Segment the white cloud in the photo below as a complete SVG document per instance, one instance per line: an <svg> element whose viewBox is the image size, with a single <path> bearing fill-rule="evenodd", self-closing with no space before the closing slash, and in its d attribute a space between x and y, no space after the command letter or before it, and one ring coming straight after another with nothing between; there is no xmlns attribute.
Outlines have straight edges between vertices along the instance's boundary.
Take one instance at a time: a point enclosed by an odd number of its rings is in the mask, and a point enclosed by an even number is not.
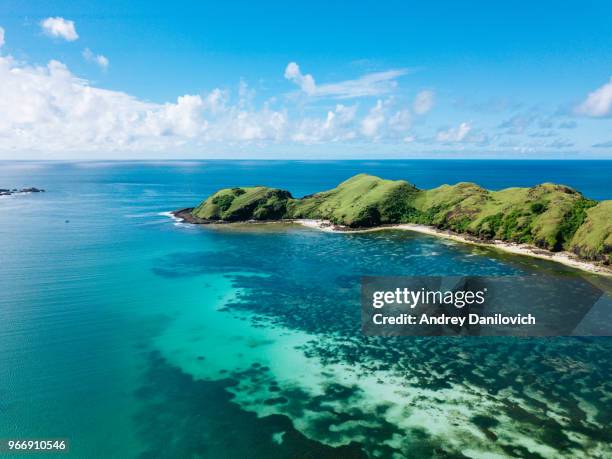
<svg viewBox="0 0 612 459"><path fill-rule="evenodd" d="M136 134L144 130L143 119L145 112L155 107L151 104L142 102L124 93L90 87L86 82L73 76L64 65L56 61L50 61L46 67L36 67L21 65L9 57L0 57L0 149L5 150L16 150L39 149L58 150L100 146L121 146L129 144Z"/></svg>
<svg viewBox="0 0 612 459"><path fill-rule="evenodd" d="M390 128L395 131L400 133L404 133L410 129L412 122L412 117L410 111L406 109L397 111L390 119L389 124Z"/></svg>
<svg viewBox="0 0 612 459"><path fill-rule="evenodd" d="M183 136L189 138L195 137L207 128L207 123L202 117L202 108L204 103L200 95L185 95L178 97L176 104L172 103L167 103L160 107L155 107L155 109L147 110L144 119L144 123L148 131L154 136Z"/></svg>
<svg viewBox="0 0 612 459"><path fill-rule="evenodd" d="M204 103L206 108L212 112L213 114L217 114L223 112L227 109L228 97L228 92L216 88L209 93L205 98Z"/></svg>
<svg viewBox="0 0 612 459"><path fill-rule="evenodd" d="M424 90L417 94L413 103L413 109L416 114L421 115L425 114L430 111L433 107L434 103L434 91Z"/></svg>
<svg viewBox="0 0 612 459"><path fill-rule="evenodd" d="M316 91L316 85L313 77L309 74L303 75L300 70L299 66L294 62L290 62L287 66L284 73L285 78L293 82L299 86L302 91L309 95L314 95Z"/></svg>
<svg viewBox="0 0 612 459"><path fill-rule="evenodd" d="M396 79L408 72L400 69L401 70L392 70L381 72L371 73L354 80L349 80L317 86L316 95L322 97L352 98L368 96L376 96L386 94L392 92L397 86Z"/></svg>
<svg viewBox="0 0 612 459"><path fill-rule="evenodd" d="M380 98L373 105L361 106L356 104L336 103L328 107L321 101L314 107L309 107L305 116L300 105L285 108L275 98L257 104L254 92L242 81L235 91L216 89L199 94L184 94L167 103L152 103L119 91L102 89L75 75L62 63L52 60L45 66L33 66L8 56L0 56L0 155L38 154L57 157L98 152L105 154L172 152L208 152L218 148L227 149L281 145L384 142L398 144L417 141L422 144L424 138L411 131L413 113L411 109L399 106L396 97ZM489 140L466 121L455 127L439 131L433 140L448 144L456 142L459 148L466 144L482 145Z"/></svg>
<svg viewBox="0 0 612 459"><path fill-rule="evenodd" d="M363 135L370 138L379 136L379 131L385 120L385 117L383 111L383 105L381 100L378 100L375 106L371 109L366 117L362 120L361 125L361 131Z"/></svg>
<svg viewBox="0 0 612 459"><path fill-rule="evenodd" d="M109 67L109 62L108 58L102 55L97 55L92 52L88 47L82 52L83 56L86 61L94 63L98 65L101 69L105 70Z"/></svg>
<svg viewBox="0 0 612 459"><path fill-rule="evenodd" d="M466 140L466 137L470 132L472 128L470 124L466 122L462 122L458 127L453 127L446 130L441 130L437 132L436 138L439 142L443 142L447 143L454 142L460 142Z"/></svg>
<svg viewBox="0 0 612 459"><path fill-rule="evenodd" d="M65 19L61 17L50 17L41 21L40 25L45 33L52 37L64 38L67 41L76 41L79 37L76 31L75 25L73 21Z"/></svg>
<svg viewBox="0 0 612 459"><path fill-rule="evenodd" d="M355 138L357 134L354 128L354 122L356 118L357 106L346 106L338 103L334 110L328 111L325 119L318 119L306 118L297 123L295 130L291 136L291 140L304 143L319 143L324 141L335 142L351 140Z"/></svg>
<svg viewBox="0 0 612 459"><path fill-rule="evenodd" d="M239 83L238 96L239 94L239 106L242 108L252 107L255 96L256 95L256 91L250 88L246 82L242 78Z"/></svg>
<svg viewBox="0 0 612 459"><path fill-rule="evenodd" d="M51 60L47 66L31 66L18 62L11 57L0 57L0 151L92 151L131 150L136 151L170 149L188 144L200 145L206 142L241 142L257 140L277 141L283 137L287 121L286 112L273 110L265 106L259 110L247 110L227 104L228 95L217 88L206 95L186 95L178 97L174 103L158 104L142 101L125 93L92 87L88 82L73 75L64 64Z"/></svg>
<svg viewBox="0 0 612 459"><path fill-rule="evenodd" d="M254 94L242 81L234 96L227 90L215 89L205 94L186 94L169 103L153 103L141 100L126 93L94 87L86 80L77 77L61 62L51 61L45 66L32 66L9 57L0 55L0 152L80 152L177 151L181 148L193 150L203 148L207 145L221 143L228 145L284 143L316 144L322 142L348 142L386 139L407 142L415 139L410 135L411 112L407 109L393 111L394 99L377 100L376 104L360 115L358 105L337 104L322 116L301 117L297 112L290 116L287 109L271 108L277 102L265 102L258 107L254 107Z"/></svg>
<svg viewBox="0 0 612 459"><path fill-rule="evenodd" d="M612 114L612 77L608 82L594 91L588 94L587 98L579 105L577 106L575 110L578 114L591 117L604 117Z"/></svg>
<svg viewBox="0 0 612 459"><path fill-rule="evenodd" d="M0 29L0 47L2 47L5 43L5 32L3 28L1 26Z"/></svg>
<svg viewBox="0 0 612 459"><path fill-rule="evenodd" d="M357 79L317 85L314 78L311 74L302 74L299 65L294 62L290 62L287 66L284 74L285 78L296 84L305 95L316 97L327 97L341 99L345 99L369 96L376 96L386 94L392 92L397 86L397 78L406 74L409 70L403 69L391 70L367 74Z"/></svg>
<svg viewBox="0 0 612 459"><path fill-rule="evenodd" d="M288 123L287 114L283 111L273 110L266 106L259 110L244 110L236 106L229 106L215 116L208 116L208 126L198 140L202 142L212 142L223 141L231 144L258 141L277 142L284 138L286 128Z"/></svg>
<svg viewBox="0 0 612 459"><path fill-rule="evenodd" d="M393 100L379 101L360 117L357 105L337 104L322 117L290 117L286 109L274 109L267 102L258 108L253 107L253 94L242 82L234 99L229 91L216 89L201 95L187 94L165 104L146 102L123 92L107 90L91 86L89 82L77 77L63 64L52 60L45 66L33 66L17 61L9 56L0 57L0 152L15 151L75 152L98 151L169 151L184 147L191 149L218 142L231 145L255 142L288 142L308 144L323 142L346 142L373 139L389 138L410 140L410 112L406 110L391 112Z"/></svg>

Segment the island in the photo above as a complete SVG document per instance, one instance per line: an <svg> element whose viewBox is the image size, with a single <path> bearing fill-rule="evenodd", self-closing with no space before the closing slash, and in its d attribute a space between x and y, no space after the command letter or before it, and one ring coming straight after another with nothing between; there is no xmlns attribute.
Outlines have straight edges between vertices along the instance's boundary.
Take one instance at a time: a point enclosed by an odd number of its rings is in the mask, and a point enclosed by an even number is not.
<svg viewBox="0 0 612 459"><path fill-rule="evenodd" d="M432 233L461 236L464 240L486 243L501 242L535 248L541 252L571 254L573 258L593 262L608 269L612 259L612 200L596 201L565 185L546 183L528 188L509 188L497 191L490 191L475 184L465 182L428 189L420 189L404 180L387 180L367 174L359 174L343 182L335 188L295 199L289 191L262 186L226 188L215 192L196 207L177 210L172 215L186 222L197 224L282 221L315 222L319 228L329 227L337 231L349 231L385 228L393 225Z"/></svg>
<svg viewBox="0 0 612 459"><path fill-rule="evenodd" d="M14 188L12 189L8 189L0 188L0 196L8 196L16 194L36 193L45 192L45 191L46 190L33 187L29 187L31 188L26 188L18 189Z"/></svg>

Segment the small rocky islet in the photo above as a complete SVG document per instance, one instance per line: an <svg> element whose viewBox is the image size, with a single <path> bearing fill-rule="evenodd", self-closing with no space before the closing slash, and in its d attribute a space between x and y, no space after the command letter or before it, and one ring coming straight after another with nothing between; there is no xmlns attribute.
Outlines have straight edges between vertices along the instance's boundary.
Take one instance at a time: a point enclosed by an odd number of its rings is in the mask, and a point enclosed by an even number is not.
<svg viewBox="0 0 612 459"><path fill-rule="evenodd" d="M9 189L0 188L0 196L8 196L16 194L35 193L45 192L45 190L34 187L28 187L30 188L15 189L17 188Z"/></svg>
<svg viewBox="0 0 612 459"><path fill-rule="evenodd" d="M612 261L612 200L598 201L589 199L573 188L563 185L546 183L527 188L514 187L495 191L487 190L474 183L463 182L452 185L444 185L431 189L420 189L404 180L387 180L367 174L358 174L332 189L295 199L289 191L262 186L225 188L213 193L196 207L177 210L173 214L187 222L196 224L307 219L325 220L347 229L359 229L396 224L422 224L487 241L498 240L532 245L551 252L569 251L581 259L610 265Z"/></svg>

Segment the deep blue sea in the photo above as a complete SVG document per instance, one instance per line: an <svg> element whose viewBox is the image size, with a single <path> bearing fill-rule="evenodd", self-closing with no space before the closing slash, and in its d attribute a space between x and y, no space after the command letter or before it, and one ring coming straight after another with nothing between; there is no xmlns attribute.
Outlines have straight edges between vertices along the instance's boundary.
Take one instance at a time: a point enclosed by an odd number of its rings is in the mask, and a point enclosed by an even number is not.
<svg viewBox="0 0 612 459"><path fill-rule="evenodd" d="M605 281L552 263L397 230L355 234L333 234L288 224L196 227L175 222L163 212L195 205L217 188L252 185L282 187L299 196L333 187L354 174L364 172L391 179L406 179L422 189L467 180L492 189L552 182L570 185L592 199L612 199L612 161L327 161L0 162L0 188L40 187L47 192L0 197L0 438L68 438L71 457L163 458L522 457L612 457L612 340L607 338L367 338L360 333L359 278L364 275L580 275L607 289Z"/></svg>

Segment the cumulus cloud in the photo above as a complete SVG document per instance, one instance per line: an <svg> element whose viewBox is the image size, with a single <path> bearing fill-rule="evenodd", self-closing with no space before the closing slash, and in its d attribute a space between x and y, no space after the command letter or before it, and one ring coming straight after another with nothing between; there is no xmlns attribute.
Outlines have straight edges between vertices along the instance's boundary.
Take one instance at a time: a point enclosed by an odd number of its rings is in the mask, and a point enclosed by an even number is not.
<svg viewBox="0 0 612 459"><path fill-rule="evenodd" d="M40 25L44 33L52 37L62 38L67 41L76 41L79 37L76 31L75 25L72 20L67 20L61 17L50 17L41 21Z"/></svg>
<svg viewBox="0 0 612 459"><path fill-rule="evenodd" d="M440 130L431 138L425 138L411 132L415 106L402 106L396 97L378 98L375 102L355 104L336 101L330 107L319 101L324 110L317 114L309 108L306 116L297 109L286 108L273 98L256 104L255 92L242 80L235 90L216 89L198 94L184 94L166 103L152 103L132 96L124 92L102 89L75 75L62 63L54 60L43 66L31 65L7 56L0 57L0 152L80 152L107 152L204 151L210 145L238 146L249 145L258 146L287 143L309 144L341 142L410 142L456 144L457 148L463 148L465 144L484 145L489 139L468 122ZM299 68L287 68L287 74L292 78L302 78ZM567 143L555 145L559 148L567 148Z"/></svg>
<svg viewBox="0 0 612 459"><path fill-rule="evenodd" d="M354 128L354 122L356 118L357 106L346 106L338 103L334 110L328 111L325 119L307 118L298 122L296 128L291 136L291 140L304 143L319 143L324 141L333 142L346 141L354 139L357 135Z"/></svg>
<svg viewBox="0 0 612 459"><path fill-rule="evenodd" d="M146 132L150 132L154 136L183 136L187 138L191 138L195 137L207 128L207 123L202 117L202 109L204 102L200 95L185 95L177 98L177 103L167 103L162 106L151 110L147 110L143 121L146 128Z"/></svg>
<svg viewBox="0 0 612 459"><path fill-rule="evenodd" d="M371 109L366 117L362 120L361 125L361 132L367 137L373 138L379 136L379 131L385 120L385 117L383 111L383 104L381 100L378 100L375 106Z"/></svg>
<svg viewBox="0 0 612 459"><path fill-rule="evenodd" d="M258 111L246 111L237 106L226 106L224 91L214 90L204 95L183 95L172 103L156 104L140 100L125 93L92 87L88 82L73 75L65 65L57 61L51 61L45 66L31 66L17 62L11 57L0 57L0 151L29 150L62 151L163 149L184 145L188 142L239 141L258 139L277 140L285 126L286 114L266 107Z"/></svg>
<svg viewBox="0 0 612 459"><path fill-rule="evenodd" d="M143 119L148 110L153 110L155 106L137 100L124 93L99 89L91 87L84 81L74 77L62 63L51 60L46 67L35 67L19 64L9 57L0 57L0 79L3 83L0 87L0 146L2 150L29 149L42 149L57 150L79 148L88 145L108 146L111 144L120 146L129 144L136 134L144 129Z"/></svg>
<svg viewBox="0 0 612 459"><path fill-rule="evenodd" d="M360 113L358 105L337 104L320 116L300 117L298 113L290 117L286 108L274 109L274 103L265 102L259 107L254 106L254 93L242 81L237 89L237 97L233 97L229 90L216 89L202 94L186 94L169 103L153 103L141 100L126 93L98 88L76 76L62 63L54 60L43 66L35 66L20 62L9 56L0 57L0 151L84 152L89 151L166 151L181 148L198 148L215 143L230 145L267 142L292 142L305 144L387 139L410 141L415 138L410 135L411 115L409 109L395 110L393 99L380 100Z"/></svg>
<svg viewBox="0 0 612 459"><path fill-rule="evenodd" d="M105 70L109 67L109 62L108 58L103 55L97 55L92 52L88 47L82 52L83 56L86 61L94 63L98 65L101 69Z"/></svg>
<svg viewBox="0 0 612 459"><path fill-rule="evenodd" d="M284 73L285 78L293 82L299 86L302 91L309 95L314 95L316 91L316 85L313 77L309 74L303 75L297 63L291 61L287 66Z"/></svg>
<svg viewBox="0 0 612 459"><path fill-rule="evenodd" d="M285 138L288 121L287 113L283 110L273 110L266 106L259 110L244 110L236 106L228 106L221 112L217 112L216 116L211 113L206 122L208 126L198 140L202 142L214 142L223 141L231 144L260 141L277 142Z"/></svg>
<svg viewBox="0 0 612 459"><path fill-rule="evenodd" d="M379 100L360 118L357 105L337 104L322 117L290 118L286 109L274 109L266 102L259 108L253 108L253 92L242 81L237 91L238 101L233 100L229 91L216 89L204 94L187 94L165 104L146 102L123 92L107 90L92 86L88 81L77 77L62 63L54 60L43 66L33 66L16 60L10 56L0 56L0 151L130 151L161 150L187 146L199 146L214 142L223 142L229 145L246 142L277 142L284 141L306 143L352 141L361 137L365 139L377 138L387 132L396 131L407 138L410 125L410 114L407 110L386 114L391 108L390 103Z"/></svg>
<svg viewBox="0 0 612 459"><path fill-rule="evenodd" d="M406 109L401 110L393 114L389 120L389 126L394 132L404 133L410 129L412 122L412 117L410 111Z"/></svg>
<svg viewBox="0 0 612 459"><path fill-rule="evenodd" d="M5 43L5 32L3 28L1 26L0 29L0 47L2 47Z"/></svg>
<svg viewBox="0 0 612 459"><path fill-rule="evenodd" d="M238 92L239 96L239 106L243 108L252 107L253 103L256 93L256 91L250 88L246 82L242 78L239 83L239 88Z"/></svg>
<svg viewBox="0 0 612 459"><path fill-rule="evenodd" d="M612 114L612 76L609 81L594 91L588 94L585 100L575 108L575 112L578 114L590 117L605 117Z"/></svg>
<svg viewBox="0 0 612 459"><path fill-rule="evenodd" d="M290 62L287 66L284 74L285 78L294 83L299 87L302 92L309 96L316 97L325 97L341 99L346 99L370 96L378 96L392 92L397 86L397 79L409 71L406 69L399 69L367 74L357 79L319 85L315 81L314 77L310 74L303 74L298 64L294 62Z"/></svg>
<svg viewBox="0 0 612 459"><path fill-rule="evenodd" d="M425 90L417 94L413 103L413 109L416 114L421 115L425 114L430 111L433 107L434 103L434 95L433 91Z"/></svg>
<svg viewBox="0 0 612 459"><path fill-rule="evenodd" d="M471 125L467 122L463 122L457 127L452 127L446 130L441 130L437 132L436 139L440 142L448 143L455 142L461 142L465 140L472 129Z"/></svg>

